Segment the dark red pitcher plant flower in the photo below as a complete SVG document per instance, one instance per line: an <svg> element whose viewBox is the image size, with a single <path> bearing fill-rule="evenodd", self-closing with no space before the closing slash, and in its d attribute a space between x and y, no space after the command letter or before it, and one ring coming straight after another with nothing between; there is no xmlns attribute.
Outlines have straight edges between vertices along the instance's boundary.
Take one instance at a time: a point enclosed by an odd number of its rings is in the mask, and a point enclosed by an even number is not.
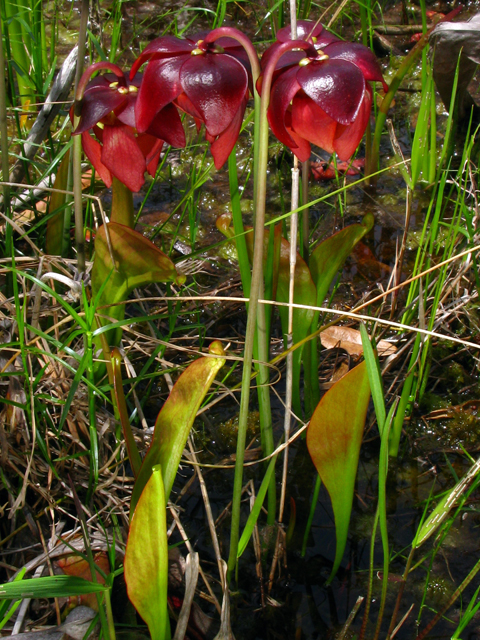
<svg viewBox="0 0 480 640"><path fill-rule="evenodd" d="M148 62L136 104L136 123L138 131L147 132L160 111L172 102L195 119L198 127L204 124L216 168L220 168L226 161L238 137L249 95L249 64L247 55L238 41L230 37L216 37L214 31L204 36L200 35L185 39L168 36L157 38L148 45L133 65L130 77L132 78L141 65Z"/></svg>
<svg viewBox="0 0 480 640"><path fill-rule="evenodd" d="M341 160L349 159L357 147L364 133L370 116L373 94L369 81L381 81L384 89L388 89L383 79L380 67L373 53L366 47L360 44L341 41L319 25L302 20L299 24L299 39L311 43L311 48L301 51L290 51L282 56L276 65L268 112L268 120L274 134L283 143L303 162L310 158L312 142L330 153L335 152ZM262 67L264 71L282 45L289 41L290 31L288 27L279 31L278 40L265 53L262 59Z"/></svg>
<svg viewBox="0 0 480 640"><path fill-rule="evenodd" d="M176 147L185 147L185 133L177 110L171 102L161 108L144 132L138 133L135 121L135 105L142 82L142 74L136 74L131 78L115 65L110 63L102 62L91 65L85 72L79 84L79 92L83 96L80 103L80 120L73 134L82 134L82 143L85 153L105 184L111 187L113 175L133 192L139 191L144 183L144 175L146 171L151 175L155 175L164 142ZM90 79L93 74L103 69L112 72ZM90 135L91 130L96 138Z"/></svg>

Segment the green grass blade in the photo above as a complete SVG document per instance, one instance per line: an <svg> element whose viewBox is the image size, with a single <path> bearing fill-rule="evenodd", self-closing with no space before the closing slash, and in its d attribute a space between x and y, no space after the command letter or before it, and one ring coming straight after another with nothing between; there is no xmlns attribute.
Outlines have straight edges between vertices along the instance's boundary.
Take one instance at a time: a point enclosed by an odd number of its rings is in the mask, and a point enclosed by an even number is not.
<svg viewBox="0 0 480 640"><path fill-rule="evenodd" d="M361 322L360 330L365 361L366 361L367 371L369 381L380 435L383 436L386 414L382 381L380 372L378 359L372 347L365 325Z"/></svg>
<svg viewBox="0 0 480 640"><path fill-rule="evenodd" d="M258 492L252 509L247 520L244 530L240 538L238 547L237 558L240 558L244 551L249 541L261 511L268 487L274 472L277 455L275 455L270 462Z"/></svg>
<svg viewBox="0 0 480 640"><path fill-rule="evenodd" d="M69 576L60 575L58 576L50 576L15 582L10 582L0 586L0 599L47 598L73 596L107 591L108 587L107 585L96 584L82 578Z"/></svg>

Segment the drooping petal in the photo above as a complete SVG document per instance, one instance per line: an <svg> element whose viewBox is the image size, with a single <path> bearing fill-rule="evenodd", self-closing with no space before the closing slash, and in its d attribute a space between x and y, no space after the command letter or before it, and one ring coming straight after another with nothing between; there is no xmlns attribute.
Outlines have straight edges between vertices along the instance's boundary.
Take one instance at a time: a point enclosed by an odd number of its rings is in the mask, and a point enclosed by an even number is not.
<svg viewBox="0 0 480 640"><path fill-rule="evenodd" d="M147 66L140 89L138 93L135 111L137 128L139 132L144 132L148 129L157 113L176 98L182 90L179 78L179 72L185 60L185 56L180 56L172 59L168 58L164 60L151 60Z"/></svg>
<svg viewBox="0 0 480 640"><path fill-rule="evenodd" d="M92 138L88 132L84 132L81 134L82 142L82 146L85 153L95 170L107 187L111 186L113 181L111 172L109 170L103 163L101 159L102 149L101 145L97 141Z"/></svg>
<svg viewBox="0 0 480 640"><path fill-rule="evenodd" d="M382 82L385 90L388 90L388 86L384 81L379 63L371 50L367 47L358 43L338 42L334 42L325 49L325 53L332 59L339 59L346 60L356 65L362 72L366 80L371 81L377 81Z"/></svg>
<svg viewBox="0 0 480 640"><path fill-rule="evenodd" d="M115 112L116 117L124 124L133 128L136 128L135 108L137 97L137 93L129 93L125 95L124 104L118 109Z"/></svg>
<svg viewBox="0 0 480 640"><path fill-rule="evenodd" d="M247 102L246 98L232 121L225 131L220 134L211 144L210 150L214 159L215 168L220 169L227 160L238 138Z"/></svg>
<svg viewBox="0 0 480 640"><path fill-rule="evenodd" d="M138 134L136 141L144 157L147 170L150 175L154 177L157 169L160 156L164 143L164 141L147 134Z"/></svg>
<svg viewBox="0 0 480 640"><path fill-rule="evenodd" d="M194 42L189 39L181 39L174 36L163 36L154 40L147 45L135 62L130 71L130 78L133 78L140 67L149 60L158 60L171 57L175 57L190 53L195 46Z"/></svg>
<svg viewBox="0 0 480 640"><path fill-rule="evenodd" d="M285 128L285 118L287 110L296 93L300 90L300 86L297 81L297 77L298 67L292 67L280 75L273 85L271 90L270 103L267 114L269 123L272 131L279 141L292 149L296 146L294 141Z"/></svg>
<svg viewBox="0 0 480 640"><path fill-rule="evenodd" d="M230 56L219 54L207 54L203 55L193 56L185 62L180 71L180 79L185 93L200 113L207 129L210 134L216 136L223 132L231 123L238 111L248 89L248 77L245 68L236 60Z"/></svg>
<svg viewBox="0 0 480 640"><path fill-rule="evenodd" d="M154 178L158 167L160 156L163 147L163 143L157 148L155 153L147 164L147 172ZM163 141L159 141L157 142L161 142Z"/></svg>
<svg viewBox="0 0 480 640"><path fill-rule="evenodd" d="M297 73L298 82L307 95L333 119L342 124L350 124L356 117L362 103L365 91L365 79L360 69L352 63L339 59L329 60L322 62L313 62L299 69Z"/></svg>
<svg viewBox="0 0 480 640"><path fill-rule="evenodd" d="M373 96L371 88L367 85L363 101L357 117L353 123L349 125L338 125L337 128L333 145L336 153L341 160L347 160L352 156L359 144L363 136L369 120L370 116Z"/></svg>
<svg viewBox="0 0 480 640"><path fill-rule="evenodd" d="M180 93L175 100L175 104L177 105L179 109L190 115L195 119L197 127L197 132L201 126L203 121L202 116L195 106L191 101L184 93Z"/></svg>
<svg viewBox="0 0 480 640"><path fill-rule="evenodd" d="M330 153L334 152L334 137L338 124L315 103L307 96L303 92L299 92L293 101L292 108L292 128L301 137L318 146Z"/></svg>
<svg viewBox="0 0 480 640"><path fill-rule="evenodd" d="M81 105L81 115L78 127L76 128L75 133L83 133L99 122L112 111L119 108L125 101L125 95L120 94L116 89L112 89L108 86L103 84L91 88L85 92Z"/></svg>
<svg viewBox="0 0 480 640"><path fill-rule="evenodd" d="M124 125L108 126L104 127L103 142L102 161L111 172L114 175L133 192L139 191L144 183L144 175L146 168L146 164L144 156L137 143L137 141L132 131Z"/></svg>
<svg viewBox="0 0 480 640"><path fill-rule="evenodd" d="M185 134L180 117L177 110L174 105L170 103L165 107L156 115L148 129L147 133L160 139L177 148L184 148L186 143Z"/></svg>
<svg viewBox="0 0 480 640"><path fill-rule="evenodd" d="M306 161L310 158L311 154L311 147L309 141L305 139L299 135L293 130L292 125L292 114L290 110L286 111L285 123L285 127L288 133L295 143L296 147L290 147L295 156L302 162Z"/></svg>
<svg viewBox="0 0 480 640"><path fill-rule="evenodd" d="M103 144L103 127L102 127L95 125L96 126L92 127L92 130L95 135L95 136L100 143Z"/></svg>

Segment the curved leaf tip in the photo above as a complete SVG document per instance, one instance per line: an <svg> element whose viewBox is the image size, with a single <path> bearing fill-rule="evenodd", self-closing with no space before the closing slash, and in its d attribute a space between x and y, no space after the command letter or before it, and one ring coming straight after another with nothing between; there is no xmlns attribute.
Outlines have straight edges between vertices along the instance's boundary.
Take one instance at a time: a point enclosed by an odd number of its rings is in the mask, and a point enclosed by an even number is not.
<svg viewBox="0 0 480 640"><path fill-rule="evenodd" d="M216 356L223 357L226 355L221 342L217 340L213 342L212 342L209 347L209 353Z"/></svg>

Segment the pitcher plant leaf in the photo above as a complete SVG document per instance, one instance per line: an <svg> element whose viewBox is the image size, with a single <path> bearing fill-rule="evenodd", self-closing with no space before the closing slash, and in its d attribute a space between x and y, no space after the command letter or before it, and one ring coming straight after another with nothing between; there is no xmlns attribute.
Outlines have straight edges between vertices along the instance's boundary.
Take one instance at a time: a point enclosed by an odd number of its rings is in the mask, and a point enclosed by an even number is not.
<svg viewBox="0 0 480 640"><path fill-rule="evenodd" d="M162 466L166 500L169 498L184 447L197 412L217 373L225 363L225 354L220 341L215 341L210 346L210 356L202 357L190 364L177 381L157 418L152 442L143 462L133 490L130 513L132 517L141 494L151 475L153 467L160 464Z"/></svg>
<svg viewBox="0 0 480 640"><path fill-rule="evenodd" d="M328 583L332 580L340 565L346 545L354 492L355 481L363 433L370 396L370 389L366 366L363 361L343 377L324 395L313 414L307 432L307 447L318 473L330 496L335 519L336 535L336 550L334 564Z"/></svg>
<svg viewBox="0 0 480 640"><path fill-rule="evenodd" d="M124 571L128 597L148 626L152 640L169 640L170 636L167 602L168 578L168 550L165 491L160 467L155 467L152 471L140 498L135 515L130 526L124 562Z"/></svg>

